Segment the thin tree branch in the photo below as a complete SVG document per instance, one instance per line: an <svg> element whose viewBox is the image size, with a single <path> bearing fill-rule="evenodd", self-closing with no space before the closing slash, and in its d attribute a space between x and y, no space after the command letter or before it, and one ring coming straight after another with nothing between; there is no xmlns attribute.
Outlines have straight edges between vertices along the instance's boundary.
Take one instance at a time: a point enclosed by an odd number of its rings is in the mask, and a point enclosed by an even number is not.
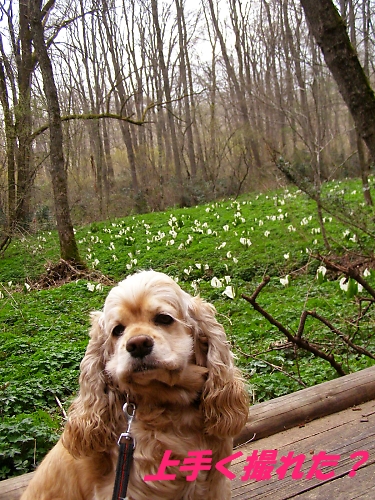
<svg viewBox="0 0 375 500"><path fill-rule="evenodd" d="M348 345L354 350L363 355L365 355L373 359L375 359L374 355L365 349L353 343L349 337L343 334L340 330L336 328L325 318L320 315L314 311L306 311L306 314L311 316L318 320L328 327L334 334L338 336Z"/></svg>
<svg viewBox="0 0 375 500"><path fill-rule="evenodd" d="M352 278L360 284L361 284L366 291L375 299L375 291L361 275L357 269L352 267L345 267L335 263L323 256L319 254L313 256L323 263L331 270L335 271L340 272Z"/></svg>
<svg viewBox="0 0 375 500"><path fill-rule="evenodd" d="M300 385L306 388L307 386L302 380L287 372L277 365L273 364L268 361L258 357L257 356L246 353L236 346L235 345L235 349L243 356L247 358L250 358L259 361L259 360L263 362L272 368L280 372L286 376L297 382Z"/></svg>
<svg viewBox="0 0 375 500"><path fill-rule="evenodd" d="M132 118L132 115L128 116L124 116L113 113L101 113L97 114L93 113L86 113L84 114L74 114L63 116L61 117L61 121L64 122L74 120L95 120L108 118L109 119L114 119L130 123L136 125L141 126L146 123L144 119L136 120ZM49 124L44 124L32 133L30 137L30 143L37 137L44 132L49 129Z"/></svg>
<svg viewBox="0 0 375 500"><path fill-rule="evenodd" d="M265 277L263 281L256 289L251 297L244 295L241 296L254 307L253 308L266 318L269 323L277 327L279 331L283 333L288 339L299 347L311 353L315 356L328 361L340 376L346 375L346 373L342 367L341 364L336 361L333 354L327 354L322 351L305 340L301 337L295 336L269 313L260 306L256 301L256 299L262 289L269 283L270 279L269 277ZM300 323L305 320L302 312Z"/></svg>

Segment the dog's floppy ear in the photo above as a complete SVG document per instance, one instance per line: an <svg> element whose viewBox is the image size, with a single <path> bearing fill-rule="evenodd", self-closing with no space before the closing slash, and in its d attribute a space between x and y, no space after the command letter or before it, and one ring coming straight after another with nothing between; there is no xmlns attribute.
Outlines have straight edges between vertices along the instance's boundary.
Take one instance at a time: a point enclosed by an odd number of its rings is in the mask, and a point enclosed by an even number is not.
<svg viewBox="0 0 375 500"><path fill-rule="evenodd" d="M195 324L195 352L196 364L208 367L208 377L202 392L202 406L205 417L205 429L208 434L219 436L234 436L239 433L246 422L249 409L249 399L242 379L239 370L234 366L232 353L223 328L215 318L215 308L198 297L192 298L190 313Z"/></svg>
<svg viewBox="0 0 375 500"><path fill-rule="evenodd" d="M108 390L108 378L104 370L108 355L106 351L105 342L106 338L103 326L103 314L95 311L91 316L92 326L90 332L90 340L84 357L81 363L80 384L79 394L70 407L68 420L62 438L63 444L73 456L78 457L91 455L96 452L101 452L109 449L118 438L117 432L122 420L121 404L118 400L119 396L117 391Z"/></svg>

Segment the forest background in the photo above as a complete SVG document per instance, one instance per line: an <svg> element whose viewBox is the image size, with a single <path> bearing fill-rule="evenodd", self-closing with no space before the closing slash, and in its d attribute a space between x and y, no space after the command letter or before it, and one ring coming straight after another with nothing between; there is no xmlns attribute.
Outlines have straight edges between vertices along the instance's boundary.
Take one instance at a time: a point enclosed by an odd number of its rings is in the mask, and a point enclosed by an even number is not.
<svg viewBox="0 0 375 500"><path fill-rule="evenodd" d="M324 180L362 175L367 202L371 203L367 180L369 165L366 149L318 47L307 26L300 2L293 0L210 1L196 2L143 0L103 1L79 0L48 2L13 1L2 2L0 41L0 94L4 120L0 132L0 219L3 231L1 250L10 242L7 234L55 224L56 215L51 194L58 181L51 160L48 129L50 104L43 89L40 56L32 41L31 12L37 10L53 72L63 126L63 169L67 176L69 212L75 224L138 212L161 210L174 205L186 206L246 191L276 187L280 180L279 162L291 164L297 177L307 178L317 192ZM374 72L374 1L341 0L337 5L346 24L350 40L370 81Z"/></svg>

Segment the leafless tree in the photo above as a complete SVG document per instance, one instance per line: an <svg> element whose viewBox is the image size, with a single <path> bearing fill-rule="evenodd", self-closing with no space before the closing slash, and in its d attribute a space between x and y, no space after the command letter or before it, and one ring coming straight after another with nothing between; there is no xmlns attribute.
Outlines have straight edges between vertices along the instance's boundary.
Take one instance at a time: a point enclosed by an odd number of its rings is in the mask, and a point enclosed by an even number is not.
<svg viewBox="0 0 375 500"><path fill-rule="evenodd" d="M68 198L68 185L63 150L63 139L61 115L57 89L55 83L52 65L48 52L44 37L43 19L47 14L49 10L43 9L41 0L31 0L29 4L29 8L27 19L30 29L37 59L39 63L42 75L44 90L47 102L50 138L50 170L52 181L55 209L60 245L60 255L63 260L79 264L81 260L79 254L75 238L70 215L70 210ZM48 8L52 8L54 1L49 3Z"/></svg>

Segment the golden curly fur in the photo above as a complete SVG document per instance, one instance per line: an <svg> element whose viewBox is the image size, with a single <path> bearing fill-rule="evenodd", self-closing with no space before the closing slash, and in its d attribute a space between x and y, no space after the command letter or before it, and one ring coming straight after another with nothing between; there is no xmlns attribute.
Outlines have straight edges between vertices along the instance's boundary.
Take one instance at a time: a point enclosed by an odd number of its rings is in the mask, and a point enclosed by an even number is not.
<svg viewBox="0 0 375 500"><path fill-rule="evenodd" d="M239 372L235 367L223 327L216 320L213 306L184 292L173 280L164 274L152 271L144 271L128 277L111 290L105 302L103 312L93 312L89 343L81 367L79 394L69 410L69 418L61 439L42 462L21 500L111 500L118 452L117 439L126 428L126 421L122 409L127 393L136 406L136 414L131 430L136 444L127 497L132 500L230 500L230 481L214 468L215 463L232 454L232 437L240 431L246 422L249 402ZM190 472L174 467L167 471L176 473L176 479L171 481L144 481L144 475L156 474L165 450L172 450L171 459L183 461L191 450L212 450L212 466L210 471L200 471L196 481L185 481Z"/></svg>

